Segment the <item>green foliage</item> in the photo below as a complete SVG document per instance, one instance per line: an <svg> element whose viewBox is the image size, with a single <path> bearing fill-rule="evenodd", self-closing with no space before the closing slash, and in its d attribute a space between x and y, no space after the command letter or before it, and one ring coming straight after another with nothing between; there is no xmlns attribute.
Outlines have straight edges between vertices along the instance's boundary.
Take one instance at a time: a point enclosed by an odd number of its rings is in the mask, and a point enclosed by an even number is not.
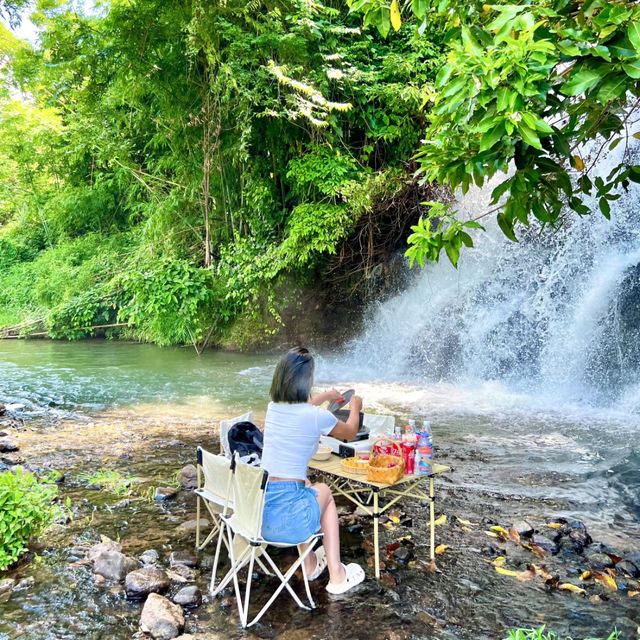
<svg viewBox="0 0 640 640"><path fill-rule="evenodd" d="M57 496L57 488L55 481L57 474L52 473L50 476L38 479L35 475L19 468L20 469L0 473L0 571L6 569L20 558L28 549L29 542L39 537L46 529L61 514L62 508L53 502Z"/></svg>
<svg viewBox="0 0 640 640"><path fill-rule="evenodd" d="M562 640L561 637L554 633L545 631L545 626L538 628L523 629L525 628L509 630L508 634L504 640ZM608 636L606 640L619 640L619 635L617 631L614 631ZM595 638L584 639L587 640L600 640ZM571 638L566 638L566 640L571 640Z"/></svg>
<svg viewBox="0 0 640 640"><path fill-rule="evenodd" d="M121 497L129 494L132 482L131 478L125 476L116 470L105 469L90 473L79 474L78 479L91 487L103 490Z"/></svg>
<svg viewBox="0 0 640 640"><path fill-rule="evenodd" d="M602 215L610 216L610 202L620 197L620 190L640 180L640 169L625 159L605 178L594 180L588 176L603 151L629 138L628 121L640 104L640 7L635 3L623 1L611 3L600 0L544 0L538 4L518 3L491 6L480 2L410 0L405 18L415 23L419 35L435 28L442 32L448 47L446 62L437 73L431 120L417 155L425 180L434 180L466 191L472 183L482 187L487 179L515 164L515 173L493 190L493 203L500 228L510 239L517 241L517 225L528 226L533 218L553 228L562 223L562 208L567 206L579 215L591 214L583 196L596 196ZM353 0L351 9L363 11L365 23L375 24L384 35L389 32L390 12L380 0ZM587 163L580 154L585 143L595 144L594 161ZM424 257L434 258L430 243L422 243ZM455 242L445 242L441 248L452 247L455 254Z"/></svg>

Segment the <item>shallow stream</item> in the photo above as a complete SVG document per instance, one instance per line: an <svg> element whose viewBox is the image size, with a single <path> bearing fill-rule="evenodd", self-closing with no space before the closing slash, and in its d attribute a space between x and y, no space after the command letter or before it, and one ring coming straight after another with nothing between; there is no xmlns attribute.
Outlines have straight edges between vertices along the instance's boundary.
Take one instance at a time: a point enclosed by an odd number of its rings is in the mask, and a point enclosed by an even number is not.
<svg viewBox="0 0 640 640"><path fill-rule="evenodd" d="M439 460L453 467L453 472L438 482L437 513L447 515L447 522L437 528L437 543L450 547L437 560L441 573L428 573L427 509L413 503L402 504L412 527L390 522L384 532L386 545L406 536L417 561L405 567L387 557L387 578L382 587L370 578L354 598L331 601L319 581L312 589L320 608L312 613L299 611L285 595L252 633L259 637L308 638L500 638L507 627L544 625L577 638L604 637L617 625L624 638L636 638L640 617L640 599L627 597L633 587L620 578L616 593L590 584L585 595L548 588L541 579L523 581L497 573L490 562L504 554L508 567L520 571L529 563L546 564L552 574L577 585L586 560L550 555L542 561L512 542L501 542L483 533L493 525L508 526L524 518L545 535L547 519L562 517L584 521L594 541L640 563L640 449L637 444L640 416L576 405L546 406L536 397L513 393L495 381L477 385L379 381L350 369L346 361L327 354L318 360L317 387L354 386L364 398L365 409L432 421ZM16 436L27 463L38 469L55 468L66 474L60 493L71 498L74 517L69 525L56 528L41 544L38 559L9 572L14 577L35 577L35 584L0 605L0 639L129 639L136 633L140 606L127 601L120 586L95 584L89 567L72 563L82 559L84 548L104 535L121 541L125 551L133 556L154 547L164 560L172 550L192 549L194 538L177 534L179 524L196 516L193 496L182 492L175 501L159 504L148 499L153 487L168 485L176 471L193 460L197 443L216 449L216 420L254 408L258 424L262 421L275 357L208 352L199 358L190 350L97 341L78 343L0 341L0 400L25 421ZM235 612L224 599L207 601L188 616L187 630L215 632L221 637L252 637L239 629ZM79 475L98 469L116 469L133 481L130 503L118 506L123 497L88 489ZM370 522L353 520L344 512L343 547L347 559L368 563L362 541L371 534ZM209 571L203 567L198 582L204 592ZM264 592L273 585L262 578ZM463 526L456 517L475 524Z"/></svg>

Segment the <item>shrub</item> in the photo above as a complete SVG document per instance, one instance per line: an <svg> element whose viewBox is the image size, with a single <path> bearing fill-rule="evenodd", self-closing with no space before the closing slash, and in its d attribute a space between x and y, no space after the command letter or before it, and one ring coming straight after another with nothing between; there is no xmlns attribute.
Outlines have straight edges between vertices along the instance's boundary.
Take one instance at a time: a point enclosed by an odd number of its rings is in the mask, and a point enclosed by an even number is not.
<svg viewBox="0 0 640 640"><path fill-rule="evenodd" d="M536 629L532 628L528 629L514 629L509 631L507 637L503 640L564 640L552 631L545 631L545 626L541 627ZM619 640L618 632L614 630L608 637L606 640ZM594 638L584 640L599 640ZM569 637L565 640L571 640Z"/></svg>
<svg viewBox="0 0 640 640"><path fill-rule="evenodd" d="M17 561L22 554L27 551L29 542L38 537L61 514L61 507L53 502L58 495L55 483L56 473L40 480L32 473L19 469L0 473L0 570L4 570Z"/></svg>

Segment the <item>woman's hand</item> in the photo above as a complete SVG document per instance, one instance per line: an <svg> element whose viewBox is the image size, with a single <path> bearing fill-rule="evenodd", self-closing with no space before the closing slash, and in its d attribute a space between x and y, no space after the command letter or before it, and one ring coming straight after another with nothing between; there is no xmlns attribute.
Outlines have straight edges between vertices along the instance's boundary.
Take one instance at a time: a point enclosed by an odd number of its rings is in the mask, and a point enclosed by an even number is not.
<svg viewBox="0 0 640 640"><path fill-rule="evenodd" d="M358 412L362 410L363 401L361 397L356 395L353 395L350 401L350 406L351 410Z"/></svg>
<svg viewBox="0 0 640 640"><path fill-rule="evenodd" d="M324 394L326 400L330 402L336 402L340 403L344 401L343 395L334 388Z"/></svg>

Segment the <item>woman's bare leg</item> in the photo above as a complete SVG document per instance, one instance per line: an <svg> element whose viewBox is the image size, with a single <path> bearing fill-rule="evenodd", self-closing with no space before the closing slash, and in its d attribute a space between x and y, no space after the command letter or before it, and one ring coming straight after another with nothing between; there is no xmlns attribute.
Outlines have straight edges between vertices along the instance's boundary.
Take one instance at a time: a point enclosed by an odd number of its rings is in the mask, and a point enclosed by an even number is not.
<svg viewBox="0 0 640 640"><path fill-rule="evenodd" d="M341 583L345 578L345 572L340 561L339 520L335 503L329 487L324 482L311 485L316 492L321 511L320 525L323 536L323 542L331 583ZM310 553L305 560L305 567L308 573L312 572L318 563L314 553Z"/></svg>

